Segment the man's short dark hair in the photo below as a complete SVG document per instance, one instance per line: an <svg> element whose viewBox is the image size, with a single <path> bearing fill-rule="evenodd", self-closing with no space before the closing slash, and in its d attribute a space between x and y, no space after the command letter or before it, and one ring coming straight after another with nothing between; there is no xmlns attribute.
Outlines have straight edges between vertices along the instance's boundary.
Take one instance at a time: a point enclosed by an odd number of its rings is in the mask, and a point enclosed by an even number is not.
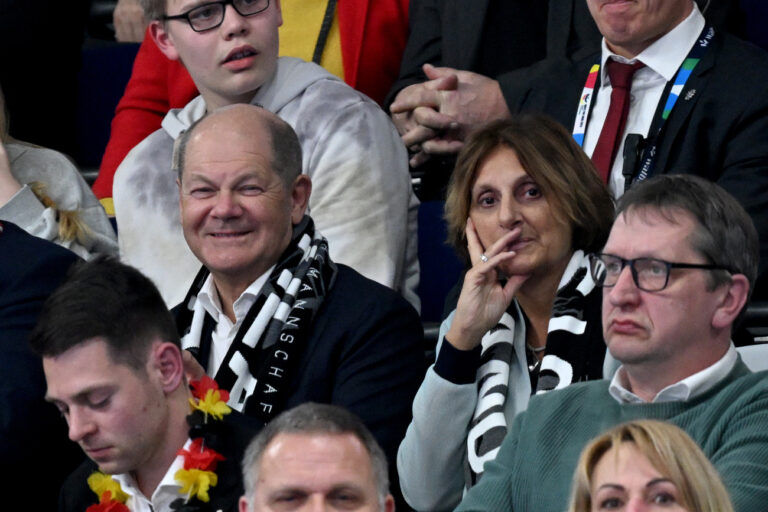
<svg viewBox="0 0 768 512"><path fill-rule="evenodd" d="M374 437L360 419L352 413L341 407L333 405L308 402L295 407L278 415L275 419L266 425L250 444L242 460L243 478L246 497L252 497L255 491L262 454L271 441L279 434L352 434L360 441L369 453L380 506L383 509L385 499L389 493L389 487L386 456Z"/></svg>
<svg viewBox="0 0 768 512"><path fill-rule="evenodd" d="M712 271L710 284L711 290L730 280L729 273L745 275L749 282L751 294L756 279L759 259L759 245L757 231L750 217L736 199L718 185L695 175L683 174L666 174L657 176L634 186L620 198L617 207L617 215L624 215L628 212L642 215L648 210L658 212L671 222L675 222L674 213L681 211L689 214L696 222L697 226L691 239L692 247L710 264L726 267L728 271Z"/></svg>
<svg viewBox="0 0 768 512"><path fill-rule="evenodd" d="M63 283L45 302L37 324L30 336L30 342L34 351L42 357L55 357L84 342L97 338L107 343L110 355L114 362L128 365L135 369L142 369L146 363L149 349L153 341L159 339L181 345L174 321L157 289L151 281L137 270L110 257L100 256L90 261L74 266Z"/></svg>
<svg viewBox="0 0 768 512"><path fill-rule="evenodd" d="M285 187L289 189L293 182L302 172L302 149L297 135L292 127L286 122L276 116L262 117L265 127L270 137L270 147L272 155L271 163L272 169L282 181ZM177 174L179 182L181 182L185 163L188 143L200 123L207 118L207 114L194 122L188 129L181 133L175 142L172 167ZM257 105L253 107L264 108Z"/></svg>

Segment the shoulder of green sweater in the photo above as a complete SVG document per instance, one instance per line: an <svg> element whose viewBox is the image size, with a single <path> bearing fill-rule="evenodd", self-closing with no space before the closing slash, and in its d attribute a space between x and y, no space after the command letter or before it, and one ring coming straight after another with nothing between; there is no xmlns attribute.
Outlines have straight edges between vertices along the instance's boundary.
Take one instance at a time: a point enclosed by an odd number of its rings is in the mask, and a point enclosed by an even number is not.
<svg viewBox="0 0 768 512"><path fill-rule="evenodd" d="M552 408L559 409L561 404L568 403L598 400L607 398L615 402L608 392L610 380L598 380L596 381L580 382L572 384L562 389L558 389L541 394L534 395L529 402L528 411L532 408Z"/></svg>
<svg viewBox="0 0 768 512"><path fill-rule="evenodd" d="M656 408L662 404L619 404L610 394L608 390L610 385L609 380L574 383L563 389L553 391L532 397L527 410L556 409L562 409L566 404L583 403L595 403L614 404L619 407L649 407ZM768 399L768 371L754 373L749 370L740 358L730 373L719 383L705 393L687 402L689 405L696 403L710 400L723 393L723 396L730 396L733 400L737 396L747 395L751 397L762 394ZM676 402L666 403L671 407L677 407Z"/></svg>
<svg viewBox="0 0 768 512"><path fill-rule="evenodd" d="M742 409L749 404L764 402L768 408L768 372L751 372L740 358L730 373L713 387L700 395L684 402L668 402L641 404L626 404L621 407L627 409L644 410L649 416L675 414L686 414L701 410L700 406L713 411L716 405L720 408L732 410Z"/></svg>
<svg viewBox="0 0 768 512"><path fill-rule="evenodd" d="M734 368L724 380L702 396L706 397L723 392L751 396L763 395L768 400L768 371L752 372L739 358Z"/></svg>
<svg viewBox="0 0 768 512"><path fill-rule="evenodd" d="M752 372L743 362L740 357L734 367L728 375L720 382L711 389L690 401L693 402L707 401L715 398L719 395L729 396L734 395L746 395L751 396L764 394L768 399L768 371L758 372Z"/></svg>

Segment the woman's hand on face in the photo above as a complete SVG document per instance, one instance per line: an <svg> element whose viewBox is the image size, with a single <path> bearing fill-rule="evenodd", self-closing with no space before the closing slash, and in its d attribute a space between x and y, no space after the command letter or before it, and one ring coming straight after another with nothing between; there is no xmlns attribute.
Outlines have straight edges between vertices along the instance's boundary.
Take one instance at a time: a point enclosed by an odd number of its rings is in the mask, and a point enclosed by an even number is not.
<svg viewBox="0 0 768 512"><path fill-rule="evenodd" d="M529 275L514 275L506 276L507 282L502 286L499 266L515 257L515 252L506 250L521 234L521 228L513 229L491 245L488 249L484 248L476 232L472 221L468 218L466 230L469 254L472 266L466 273L452 324L445 338L459 350L469 350L479 345L483 335L497 324L503 314L509 306L516 292Z"/></svg>
<svg viewBox="0 0 768 512"><path fill-rule="evenodd" d="M21 185L12 174L9 159L5 147L1 141L0 144L0 206L5 205L22 187Z"/></svg>
<svg viewBox="0 0 768 512"><path fill-rule="evenodd" d="M144 10L138 0L118 0L117 4L113 12L113 22L115 29L115 37L118 42L135 42L139 43L143 40L148 23L149 23L144 14Z"/></svg>

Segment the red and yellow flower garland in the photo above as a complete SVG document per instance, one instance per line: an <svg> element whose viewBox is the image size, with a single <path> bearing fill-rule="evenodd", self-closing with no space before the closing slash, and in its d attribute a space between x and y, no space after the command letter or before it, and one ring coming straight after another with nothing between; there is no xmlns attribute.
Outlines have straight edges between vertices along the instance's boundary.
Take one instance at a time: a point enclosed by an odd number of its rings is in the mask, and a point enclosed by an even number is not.
<svg viewBox="0 0 768 512"><path fill-rule="evenodd" d="M205 440L203 436L194 438L188 449L183 448L177 453L184 457L183 467L175 473L174 478L181 486L180 493L187 496L174 502L175 509L180 511L193 499L206 503L210 502L209 489L217 485L218 477L215 471L218 462L225 459L222 455L205 445ZM202 379L190 382L193 397L189 399L193 412L188 418L188 422L194 427L199 424L207 426L209 414L214 420L220 420L232 411L227 404L229 392L219 389L214 379L205 375ZM88 485L99 498L99 503L86 508L86 512L131 512L125 504L129 497L121 488L120 484L110 476L97 471L89 476ZM195 411L202 411L203 418L201 423L197 418Z"/></svg>

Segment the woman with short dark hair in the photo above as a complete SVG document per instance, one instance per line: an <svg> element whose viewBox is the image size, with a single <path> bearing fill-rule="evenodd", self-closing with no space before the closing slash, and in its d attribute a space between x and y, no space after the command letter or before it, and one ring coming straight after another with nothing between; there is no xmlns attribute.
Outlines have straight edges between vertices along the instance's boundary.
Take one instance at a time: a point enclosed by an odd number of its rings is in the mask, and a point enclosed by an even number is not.
<svg viewBox="0 0 768 512"><path fill-rule="evenodd" d="M460 500L463 488L473 486L482 474L484 463L493 459L515 414L525 409L532 393L549 391L577 381L601 378L605 350L600 319L601 294L590 276L586 254L602 248L613 220L613 202L589 160L565 129L545 116L524 116L492 123L470 136L458 158L445 206L450 240L468 265L456 310L442 324L435 365L430 368L413 404L414 417L397 456L404 497L416 510L441 510L453 508Z"/></svg>

